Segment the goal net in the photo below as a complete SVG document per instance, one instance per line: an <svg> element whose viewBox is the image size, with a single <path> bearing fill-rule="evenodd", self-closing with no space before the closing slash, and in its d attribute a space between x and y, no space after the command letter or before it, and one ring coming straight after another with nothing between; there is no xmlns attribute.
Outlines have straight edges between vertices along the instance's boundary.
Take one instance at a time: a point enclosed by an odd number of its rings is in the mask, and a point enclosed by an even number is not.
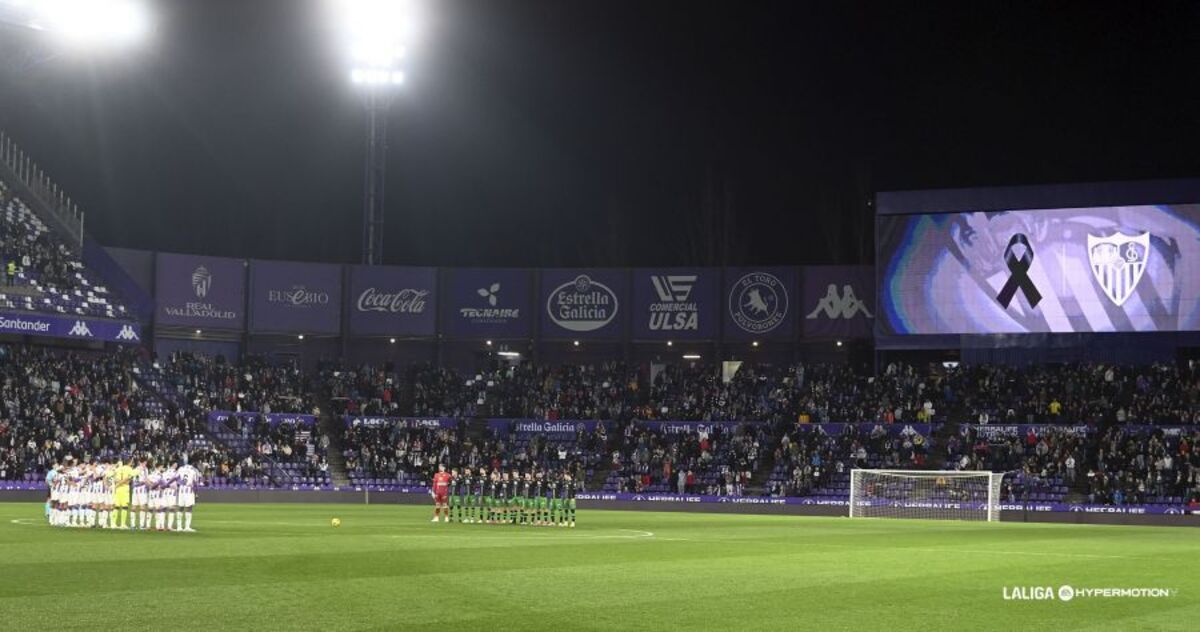
<svg viewBox="0 0 1200 632"><path fill-rule="evenodd" d="M851 473L849 511L849 517L899 518L998 521L1002 474L985 471L925 471L852 469Z"/></svg>

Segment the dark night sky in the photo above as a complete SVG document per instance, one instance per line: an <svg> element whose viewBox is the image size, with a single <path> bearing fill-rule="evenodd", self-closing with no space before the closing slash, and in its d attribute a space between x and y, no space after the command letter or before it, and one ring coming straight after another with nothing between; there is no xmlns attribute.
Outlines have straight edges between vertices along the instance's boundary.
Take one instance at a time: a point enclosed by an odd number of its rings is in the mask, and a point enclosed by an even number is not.
<svg viewBox="0 0 1200 632"><path fill-rule="evenodd" d="M391 118L386 264L555 266L722 263L711 226L717 209L728 209L730 263L858 263L872 260L870 194L877 190L1200 176L1200 4L1160 2L858 2L490 0L425 0L426 23ZM101 60L58 57L20 74L9 64L0 76L0 121L87 209L90 231L106 245L248 257L357 262L360 249L364 109L346 77L318 0L158 0L159 30L147 50ZM12 30L0 30L8 52L21 40Z"/></svg>

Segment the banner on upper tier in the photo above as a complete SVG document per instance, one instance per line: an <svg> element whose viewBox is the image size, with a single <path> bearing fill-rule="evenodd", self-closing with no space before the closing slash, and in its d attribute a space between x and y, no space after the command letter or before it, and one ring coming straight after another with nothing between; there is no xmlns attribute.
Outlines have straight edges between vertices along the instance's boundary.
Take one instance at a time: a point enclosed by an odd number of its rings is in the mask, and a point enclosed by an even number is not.
<svg viewBox="0 0 1200 632"><path fill-rule="evenodd" d="M720 270L713 268L643 268L633 270L633 294L631 310L633 324L632 335L633 339L658 340L712 339L718 336Z"/></svg>
<svg viewBox="0 0 1200 632"><path fill-rule="evenodd" d="M650 430L667 434L682 434L697 433L712 434L716 432L727 434L735 432L739 426L758 426L766 422L758 421L744 421L740 422L728 421L644 421L639 424Z"/></svg>
<svg viewBox="0 0 1200 632"><path fill-rule="evenodd" d="M452 429L458 426L459 419L448 417L394 417L359 415L344 415L346 427L393 427L401 429L412 429L437 428Z"/></svg>
<svg viewBox="0 0 1200 632"><path fill-rule="evenodd" d="M788 267L728 268L724 270L724 291L722 299L725 309L724 331L726 338L736 340L773 339L793 339L796 333L796 313L800 309L796 304L796 268Z"/></svg>
<svg viewBox="0 0 1200 632"><path fill-rule="evenodd" d="M516 338L529 338L532 332L530 306L532 289L530 273L526 270L509 269L469 268L447 270L444 277L445 283L442 321L444 334L454 337L509 339Z"/></svg>
<svg viewBox="0 0 1200 632"><path fill-rule="evenodd" d="M624 336L628 319L627 274L625 270L609 269L549 269L541 271L539 308L541 313L541 337L547 339L581 338L586 339L616 339Z"/></svg>
<svg viewBox="0 0 1200 632"><path fill-rule="evenodd" d="M244 307L246 283L246 263L240 259L165 253L158 253L156 259L155 290L156 313L155 322L160 325L239 330L245 329Z"/></svg>
<svg viewBox="0 0 1200 632"><path fill-rule="evenodd" d="M281 425L314 426L317 422L316 416L309 414L283 413L271 413L265 414L253 412L209 411L208 420L210 424L216 423L223 425L232 418L238 418L245 422L256 423L264 419L272 427Z"/></svg>
<svg viewBox="0 0 1200 632"><path fill-rule="evenodd" d="M801 269L801 327L804 337L847 338L866 338L874 336L875 289L874 268L870 266L806 266Z"/></svg>
<svg viewBox="0 0 1200 632"><path fill-rule="evenodd" d="M255 260L251 262L251 330L260 333L291 333L340 334L342 266L328 264Z"/></svg>
<svg viewBox="0 0 1200 632"><path fill-rule="evenodd" d="M0 315L0 334L25 335L80 340L88 340L123 343L140 343L142 333L139 323L119 320L22 312L2 311Z"/></svg>
<svg viewBox="0 0 1200 632"><path fill-rule="evenodd" d="M1024 437L1031 432L1037 437L1047 432L1084 436L1095 432L1095 427L1083 424L965 424L960 427L960 434L966 435L969 430L973 430L977 437L986 439L1005 438L1013 436Z"/></svg>
<svg viewBox="0 0 1200 632"><path fill-rule="evenodd" d="M350 289L348 297L349 328L351 335L386 336L433 336L436 332L437 268L423 267L368 266L358 265L350 267Z"/></svg>
<svg viewBox="0 0 1200 632"><path fill-rule="evenodd" d="M886 433L890 436L911 435L917 434L928 437L934 429L936 425L928 423L875 423L871 422L847 423L831 422L827 423L798 424L797 428L811 432L820 432L830 435L839 435L845 433L849 428L863 435L869 435L876 432Z"/></svg>
<svg viewBox="0 0 1200 632"><path fill-rule="evenodd" d="M525 419L488 419L487 424L488 429L494 434L514 433L519 434L536 434L573 435L581 430L588 433L594 432L600 423L610 424L614 423L594 420L547 420Z"/></svg>

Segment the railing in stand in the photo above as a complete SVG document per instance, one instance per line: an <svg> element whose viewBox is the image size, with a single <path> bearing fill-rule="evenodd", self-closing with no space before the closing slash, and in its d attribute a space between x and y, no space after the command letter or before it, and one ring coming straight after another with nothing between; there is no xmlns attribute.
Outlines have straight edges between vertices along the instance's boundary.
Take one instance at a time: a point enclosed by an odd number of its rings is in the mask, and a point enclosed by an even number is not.
<svg viewBox="0 0 1200 632"><path fill-rule="evenodd" d="M4 132L0 131L0 160L8 169L17 181L30 191L41 203L53 213L63 229L67 231L81 254L83 249L85 216L73 199L55 182Z"/></svg>

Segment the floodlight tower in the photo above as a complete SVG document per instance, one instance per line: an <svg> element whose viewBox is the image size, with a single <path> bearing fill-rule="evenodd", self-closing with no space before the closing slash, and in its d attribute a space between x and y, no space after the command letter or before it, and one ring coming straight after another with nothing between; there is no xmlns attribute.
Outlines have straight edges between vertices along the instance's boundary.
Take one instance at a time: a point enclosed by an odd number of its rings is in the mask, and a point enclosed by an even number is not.
<svg viewBox="0 0 1200 632"><path fill-rule="evenodd" d="M383 255L383 231L385 204L387 137L387 120L392 96L405 80L402 64L406 53L405 46L411 21L405 0L343 0L342 5L352 64L350 75L352 83L363 90L366 104L366 148L364 180L362 263L372 265L381 264Z"/></svg>

